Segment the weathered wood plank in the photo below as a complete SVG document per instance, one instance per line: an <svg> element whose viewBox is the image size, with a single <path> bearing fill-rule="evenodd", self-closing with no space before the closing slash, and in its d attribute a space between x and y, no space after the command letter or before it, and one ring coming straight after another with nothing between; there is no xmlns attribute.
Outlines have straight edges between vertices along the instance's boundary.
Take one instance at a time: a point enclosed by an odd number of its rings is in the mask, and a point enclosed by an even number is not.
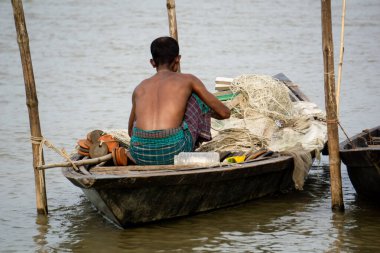
<svg viewBox="0 0 380 253"><path fill-rule="evenodd" d="M293 94L291 94L291 96L293 95L297 98L296 101L310 101L308 97L300 90L298 85L294 83L287 77L282 73L280 73L274 76L273 77L283 82L289 89Z"/></svg>

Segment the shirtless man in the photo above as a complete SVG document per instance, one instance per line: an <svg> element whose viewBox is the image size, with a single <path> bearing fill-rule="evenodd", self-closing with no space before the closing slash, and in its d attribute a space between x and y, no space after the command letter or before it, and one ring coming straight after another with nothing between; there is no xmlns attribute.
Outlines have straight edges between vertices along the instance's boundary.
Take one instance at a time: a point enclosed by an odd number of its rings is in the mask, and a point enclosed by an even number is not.
<svg viewBox="0 0 380 253"><path fill-rule="evenodd" d="M177 73L180 61L179 49L177 41L170 37L161 37L154 40L151 45L152 58L150 62L158 73L140 83L135 89L132 96L132 108L129 119L128 131L131 138L130 152L137 164L147 165L162 164L172 164L175 155L181 152L193 151L202 140L211 140L211 133L201 133L210 130L210 116L219 119L226 119L230 117L230 110L212 94L208 91L203 83L195 75ZM203 127L207 129L198 129Z"/></svg>

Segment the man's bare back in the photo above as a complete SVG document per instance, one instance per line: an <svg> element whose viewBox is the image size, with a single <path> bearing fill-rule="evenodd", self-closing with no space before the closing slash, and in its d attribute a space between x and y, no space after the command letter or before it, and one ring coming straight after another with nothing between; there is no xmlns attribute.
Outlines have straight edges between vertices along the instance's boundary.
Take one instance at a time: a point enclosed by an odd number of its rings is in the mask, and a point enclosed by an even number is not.
<svg viewBox="0 0 380 253"><path fill-rule="evenodd" d="M183 74L167 70L158 71L154 76L143 81L137 86L133 94L132 101L134 109L134 115L130 114L135 118L130 118L130 122L134 122L135 126L144 130L154 130L167 129L179 127L182 123L186 108L187 102L192 92L196 93L215 113L216 118L225 118L229 116L229 110L213 95L208 91L200 80L191 74Z"/></svg>
<svg viewBox="0 0 380 253"><path fill-rule="evenodd" d="M135 89L132 96L132 108L129 120L129 135L132 136L132 128L136 127L143 130L159 130L175 128L179 127L183 121L187 102L193 92L197 94L204 103L209 106L213 113L212 117L223 119L230 117L230 110L212 94L208 91L203 83L194 75L177 73L181 56L176 51L170 60L165 60L167 56L163 53L167 48L162 48L154 54L164 54L159 58L150 60L152 66L156 69L157 73L151 77L141 82ZM165 53L171 54L170 50Z"/></svg>
<svg viewBox="0 0 380 253"><path fill-rule="evenodd" d="M182 122L186 107L187 101L192 91L191 88L191 78L187 75L182 74L166 70L155 73L155 75L150 78L145 80L136 88L134 93L135 111L135 126L141 129L146 130L168 129L178 127Z"/></svg>

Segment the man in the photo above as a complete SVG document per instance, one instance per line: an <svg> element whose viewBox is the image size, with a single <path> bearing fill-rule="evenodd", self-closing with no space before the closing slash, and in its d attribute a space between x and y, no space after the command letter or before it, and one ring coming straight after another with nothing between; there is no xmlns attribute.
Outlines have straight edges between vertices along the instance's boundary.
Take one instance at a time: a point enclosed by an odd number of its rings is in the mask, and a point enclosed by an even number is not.
<svg viewBox="0 0 380 253"><path fill-rule="evenodd" d="M202 82L195 75L177 73L180 62L179 47L177 41L170 37L161 37L154 40L151 44L152 59L149 61L158 73L140 83L135 89L132 96L132 109L130 114L128 131L131 138L130 154L138 165L173 164L174 156L179 153L193 151L203 140L211 140L210 127L210 116L219 119L225 119L230 117L230 110L212 94L208 91Z"/></svg>

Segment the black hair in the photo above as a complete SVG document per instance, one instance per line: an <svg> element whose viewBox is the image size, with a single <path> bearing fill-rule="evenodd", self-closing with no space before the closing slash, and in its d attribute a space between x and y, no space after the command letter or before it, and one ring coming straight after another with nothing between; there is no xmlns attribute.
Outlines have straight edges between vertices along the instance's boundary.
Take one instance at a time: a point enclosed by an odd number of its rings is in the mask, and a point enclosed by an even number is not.
<svg viewBox="0 0 380 253"><path fill-rule="evenodd" d="M159 37L152 42L150 47L153 60L157 66L172 63L175 58L179 55L179 47L178 42L174 39L170 37Z"/></svg>

